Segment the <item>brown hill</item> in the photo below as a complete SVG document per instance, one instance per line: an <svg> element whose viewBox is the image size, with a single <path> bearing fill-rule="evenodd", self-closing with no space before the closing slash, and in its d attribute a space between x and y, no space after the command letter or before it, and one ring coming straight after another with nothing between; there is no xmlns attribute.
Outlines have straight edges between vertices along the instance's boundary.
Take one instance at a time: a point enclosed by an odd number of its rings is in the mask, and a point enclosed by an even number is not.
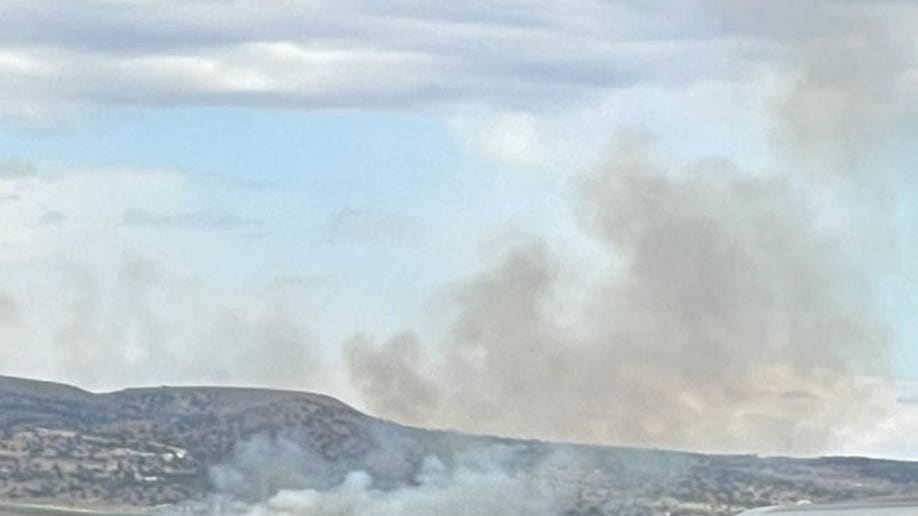
<svg viewBox="0 0 918 516"><path fill-rule="evenodd" d="M225 458L237 443L259 433L275 433L283 429L296 429L313 447L330 460L347 460L366 452L373 444L364 430L370 418L327 396L296 392L252 389L197 387L130 389L113 393L95 394L65 385L0 376L0 497L11 499L107 500L117 502L148 505L176 502L201 492L208 486L207 466Z"/></svg>
<svg viewBox="0 0 918 516"><path fill-rule="evenodd" d="M209 466L225 461L239 445L256 436L289 438L329 466L329 485L351 469L369 470L380 488L409 483L424 457L435 455L448 463L455 454L478 447L499 445L514 451L506 466L525 471L538 469L541 481L563 499L571 514L729 514L754 506L802 500L831 501L856 497L898 495L918 492L918 463L852 458L791 459L712 455L610 447L568 445L471 436L406 427L367 416L330 397L308 393L254 389L201 387L164 387L95 394L65 385L0 376L0 499L119 504L145 507L178 502L201 496L212 488ZM283 477L262 488L270 490L283 487ZM554 460L545 468L548 456Z"/></svg>

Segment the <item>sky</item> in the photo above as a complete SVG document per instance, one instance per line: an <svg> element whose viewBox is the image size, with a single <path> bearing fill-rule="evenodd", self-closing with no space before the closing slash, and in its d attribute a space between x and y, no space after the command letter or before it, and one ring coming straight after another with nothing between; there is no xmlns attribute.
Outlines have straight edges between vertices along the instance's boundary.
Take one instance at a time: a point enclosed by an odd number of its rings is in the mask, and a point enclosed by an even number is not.
<svg viewBox="0 0 918 516"><path fill-rule="evenodd" d="M94 390L165 384L243 385L324 391L374 414L412 424L547 439L707 450L797 454L852 453L918 458L918 347L916 277L918 201L912 146L918 127L918 73L913 32L918 6L906 1L687 0L423 2L340 0L0 0L0 373L69 382Z"/></svg>

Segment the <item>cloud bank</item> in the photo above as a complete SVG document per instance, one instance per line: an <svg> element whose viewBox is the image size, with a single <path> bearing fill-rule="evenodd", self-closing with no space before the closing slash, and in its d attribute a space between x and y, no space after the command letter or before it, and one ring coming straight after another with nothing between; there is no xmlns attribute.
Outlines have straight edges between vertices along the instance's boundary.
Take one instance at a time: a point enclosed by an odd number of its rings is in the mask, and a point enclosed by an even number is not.
<svg viewBox="0 0 918 516"><path fill-rule="evenodd" d="M242 232L268 224L261 217L225 214L213 205L228 197L258 198L261 193L214 183L208 179L172 170L101 167L81 169L13 160L0 165L0 169L12 171L0 177L0 190L15 195L16 202L3 203L0 225L0 354L3 373L60 379L94 389L120 388L129 384L206 383L301 387L318 381L321 360L309 325L283 285L231 287L179 272L186 255L204 254L200 249L221 248L246 236ZM185 230L198 236L189 240ZM213 260L205 265L214 270Z"/></svg>
<svg viewBox="0 0 918 516"><path fill-rule="evenodd" d="M578 0L574 2L477 2L460 8L447 2L425 2L423 8L406 1L379 3L362 1L275 2L268 8L252 0L218 3L202 0L180 1L81 2L79 6L58 0L7 0L0 8L0 15L6 22L0 32L0 91L7 100L0 104L0 115L9 122L47 128L101 107L126 106L224 105L300 109L330 108L413 109L465 103L512 109L589 102L603 92L640 85L673 85L706 80L733 80L754 73L757 63L775 63L791 55L820 64L823 71L800 79L802 83L823 84L838 72L837 63L820 59L821 54L837 42L839 27L876 26L892 19L903 25L915 20L916 10L891 2L865 4L840 0L819 0L802 7L791 2L723 2L715 0L656 2ZM843 42L854 57L878 48L890 52L858 69L862 89L831 98L831 105L845 110L844 95L867 92L883 104L884 89L913 89L911 76L891 84L880 79L901 53L902 35L886 39L849 39ZM832 118L831 109L809 114Z"/></svg>

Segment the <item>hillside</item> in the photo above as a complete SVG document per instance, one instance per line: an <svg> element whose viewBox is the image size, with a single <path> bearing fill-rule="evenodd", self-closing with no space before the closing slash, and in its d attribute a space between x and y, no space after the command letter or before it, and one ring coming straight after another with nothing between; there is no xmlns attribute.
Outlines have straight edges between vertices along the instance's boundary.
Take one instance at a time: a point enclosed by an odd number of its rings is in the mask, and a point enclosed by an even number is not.
<svg viewBox="0 0 918 516"><path fill-rule="evenodd" d="M801 500L825 501L918 493L918 463L837 457L813 459L761 458L750 456L722 456L609 447L566 445L471 436L412 428L372 418L328 396L288 391L201 387L131 389L101 395L62 385L0 376L0 500L148 507L194 499L214 489L210 466L227 461L238 446L256 436L289 438L330 467L328 485L340 481L349 470L367 470L381 489L411 483L425 457L436 456L446 462L466 451L495 445L512 450L512 457L501 464L519 471L529 471L562 502L568 514L732 514L748 507ZM281 478L261 488L270 490L285 487Z"/></svg>

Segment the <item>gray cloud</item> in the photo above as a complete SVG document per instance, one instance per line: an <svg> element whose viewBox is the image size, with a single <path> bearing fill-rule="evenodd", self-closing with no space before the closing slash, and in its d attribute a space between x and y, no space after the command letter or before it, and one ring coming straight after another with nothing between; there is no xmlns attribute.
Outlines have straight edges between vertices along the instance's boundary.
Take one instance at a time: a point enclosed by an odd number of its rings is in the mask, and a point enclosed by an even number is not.
<svg viewBox="0 0 918 516"><path fill-rule="evenodd" d="M90 388L118 388L128 385L179 383L243 384L290 388L305 388L322 379L313 338L299 315L291 311L282 293L277 289L248 296L245 304L231 304L194 279L178 277L147 261L126 258L115 271L101 272L77 266L58 267L54 284L62 307L51 327L32 328L19 334L24 337L8 350L10 356L3 366L12 371L36 371ZM26 346L31 353L21 353Z"/></svg>
<svg viewBox="0 0 918 516"><path fill-rule="evenodd" d="M24 160L13 158L2 160L0 160L0 179L12 179L36 176L38 172L36 167L30 162Z"/></svg>
<svg viewBox="0 0 918 516"><path fill-rule="evenodd" d="M259 267L231 290L224 287L238 278L215 265L227 256L227 248L217 249L192 237L205 234L242 237L247 233L270 229L262 217L267 196L211 174L203 176L169 169L90 168L71 164L41 163L39 177L11 185L24 202L7 205L0 262L0 287L19 308L17 325L0 323L0 357L3 369L10 374L55 377L91 388L114 388L132 384L190 383L255 384L302 389L318 381L317 357L311 333L294 307L303 304L271 281L281 270L265 277ZM241 201L253 211L220 212L216 207L235 203ZM122 256L155 256L155 263ZM192 207L183 212L175 205Z"/></svg>
<svg viewBox="0 0 918 516"><path fill-rule="evenodd" d="M19 307L17 302L10 296L0 291L0 325L7 325L15 323L18 324L19 320Z"/></svg>
<svg viewBox="0 0 918 516"><path fill-rule="evenodd" d="M324 231L327 242L380 240L402 242L416 239L422 231L421 222L407 215L398 212L372 209L357 209L349 208L340 210L329 217L325 224Z"/></svg>
<svg viewBox="0 0 918 516"><path fill-rule="evenodd" d="M589 102L602 92L642 84L684 84L695 80L732 79L761 71L756 64L788 62L788 56L817 65L800 74L800 86L821 84L819 75L854 72L876 97L877 106L884 104L883 89L909 87L906 75L888 84L883 73L889 63L908 56L910 46L901 44L918 11L909 3L815 0L811 2L695 0L659 2L579 0L563 3L476 2L459 6L445 2L388 2L384 5L361 0L308 2L292 1L267 9L254 0L223 3L201 0L153 2L82 2L79 9L61 0L10 0L0 6L0 14L6 22L0 32L0 93L11 101L0 103L0 119L51 128L54 121L68 120L100 106L141 105L225 105L303 109L338 107L415 108L451 103L492 104L508 110L555 106L560 102ZM791 102L787 109L800 121L832 117L829 106L819 111L804 93L796 97L810 108ZM838 43L847 47L853 59L844 65L820 58ZM852 38L861 25L890 28L877 40ZM842 98L830 97L831 108L852 109ZM738 56L727 67L718 56Z"/></svg>
<svg viewBox="0 0 918 516"><path fill-rule="evenodd" d="M264 221L258 218L242 217L225 214L219 214L208 211L196 211L173 214L155 214L139 208L127 209L123 214L122 223L127 226L146 227L158 227L182 229L207 230L228 230L259 227L264 225Z"/></svg>
<svg viewBox="0 0 918 516"><path fill-rule="evenodd" d="M607 3L596 0L578 0L562 5L546 1L531 4L479 2L458 7L445 2L427 2L422 9L410 2L389 2L385 6L365 1L287 2L269 9L252 0L224 4L205 0L130 3L84 2L79 9L59 0L10 1L0 7L0 14L6 22L0 33L1 92L17 101L0 106L0 115L19 121L72 114L100 105L233 105L288 108L363 107L415 107L448 102L492 103L521 107L556 104L559 99L582 100L604 90L625 87L644 81L673 83L719 74L717 65L704 60L715 40L694 33L691 5L665 5L666 11L685 13L686 24L677 22L678 16L659 17L659 8L636 2Z"/></svg>
<svg viewBox="0 0 918 516"><path fill-rule="evenodd" d="M60 224L64 222L68 219L67 215L57 210L46 208L48 207L42 207L42 213L40 217L40 222L44 224L51 225L55 225Z"/></svg>
<svg viewBox="0 0 918 516"><path fill-rule="evenodd" d="M888 122L914 115L918 106L918 84L914 78L918 59L908 29L918 21L918 10L913 3L895 1L866 2L855 0L816 0L809 2L740 0L706 0L705 3L722 23L724 32L746 38L748 58L770 60L788 80L778 101L780 143L797 151L799 156L822 159L831 158L835 168L853 169L864 152L884 134L874 132L888 126Z"/></svg>
<svg viewBox="0 0 918 516"><path fill-rule="evenodd" d="M732 79L761 71L756 64L786 62L789 55L819 65L800 75L801 86L820 84L819 74L852 71L874 95L878 106L885 104L882 89L910 87L908 76L887 84L882 73L888 64L911 53L902 39L918 15L915 5L904 2L860 2L848 0L815 0L811 2L695 0L660 2L579 0L563 3L474 2L458 6L444 2L388 2L384 5L362 0L309 2L292 1L267 9L255 0L222 3L205 0L176 1L82 2L79 8L59 0L9 0L0 7L0 14L6 22L0 32L0 94L11 101L0 103L0 119L50 129L100 106L223 105L302 109L338 107L414 108L451 103L492 104L508 110L536 109L564 102L588 102L604 91L642 84L684 84L695 80ZM802 94L787 107L800 124L809 119L832 118L833 108L852 109L841 97L829 96L831 106L820 110ZM891 25L882 38L864 42L850 37L861 23L877 27ZM842 66L819 57L836 44L846 45L854 59ZM718 56L740 56L726 66Z"/></svg>
<svg viewBox="0 0 918 516"><path fill-rule="evenodd" d="M23 308L15 297L4 291L0 291L0 366L4 369L9 368L11 364L14 364L21 349L27 342L22 318L23 314Z"/></svg>

